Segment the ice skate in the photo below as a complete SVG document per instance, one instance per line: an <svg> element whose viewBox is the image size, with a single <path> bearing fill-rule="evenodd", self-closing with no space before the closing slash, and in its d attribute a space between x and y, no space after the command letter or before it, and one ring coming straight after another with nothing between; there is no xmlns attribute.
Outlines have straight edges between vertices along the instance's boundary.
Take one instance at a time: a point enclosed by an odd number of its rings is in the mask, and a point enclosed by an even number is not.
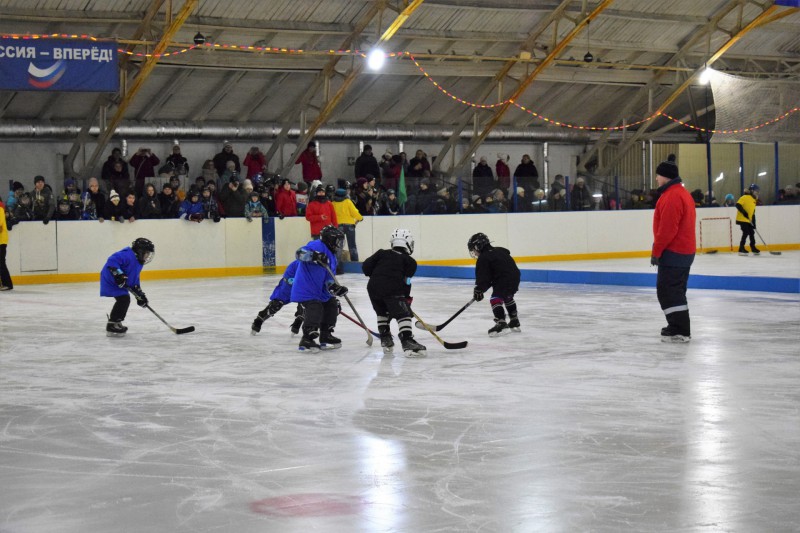
<svg viewBox="0 0 800 533"><path fill-rule="evenodd" d="M107 337L124 337L128 328L123 326L121 321L112 321L108 320L106 329L107 333Z"/></svg>
<svg viewBox="0 0 800 533"><path fill-rule="evenodd" d="M743 245L740 245L738 252L738 255L743 256L748 256L749 254L748 252Z"/></svg>
<svg viewBox="0 0 800 533"><path fill-rule="evenodd" d="M513 332L521 332L520 323L518 319L519 318L511 318L508 323L508 325L509 329Z"/></svg>
<svg viewBox="0 0 800 533"><path fill-rule="evenodd" d="M321 348L320 344L318 344L315 340L318 334L315 332L304 333L301 339L299 345L299 351L307 351L313 353L318 352Z"/></svg>
<svg viewBox="0 0 800 533"><path fill-rule="evenodd" d="M253 323L251 327L251 335L256 335L260 332L262 324L268 317L268 315L262 315L262 312L259 312Z"/></svg>
<svg viewBox="0 0 800 533"><path fill-rule="evenodd" d="M394 342L391 333L387 334L382 334L380 338L381 342L381 346L383 349L383 353L388 355L393 353Z"/></svg>
<svg viewBox="0 0 800 533"><path fill-rule="evenodd" d="M303 317L297 317L294 321L290 327L290 330L293 336L299 334L303 321Z"/></svg>
<svg viewBox="0 0 800 533"><path fill-rule="evenodd" d="M667 343L687 343L691 340L691 336L687 335L683 335L678 333L668 326L661 329L661 341Z"/></svg>
<svg viewBox="0 0 800 533"><path fill-rule="evenodd" d="M507 323L503 320L499 320L495 319L495 326L489 329L488 333L490 337L496 337L504 335L511 331Z"/></svg>
<svg viewBox="0 0 800 533"><path fill-rule="evenodd" d="M752 252L754 256L758 256L760 255L760 251L755 245L751 245L750 247Z"/></svg>
<svg viewBox="0 0 800 533"><path fill-rule="evenodd" d="M426 347L417 342L411 335L405 338L401 338L401 343L403 351L405 356L410 358L419 357L426 357Z"/></svg>
<svg viewBox="0 0 800 533"><path fill-rule="evenodd" d="M320 341L319 345L322 350L327 350L339 348L341 347L341 339L337 338L332 334L333 330L332 328L328 329L329 330L324 330L320 337Z"/></svg>

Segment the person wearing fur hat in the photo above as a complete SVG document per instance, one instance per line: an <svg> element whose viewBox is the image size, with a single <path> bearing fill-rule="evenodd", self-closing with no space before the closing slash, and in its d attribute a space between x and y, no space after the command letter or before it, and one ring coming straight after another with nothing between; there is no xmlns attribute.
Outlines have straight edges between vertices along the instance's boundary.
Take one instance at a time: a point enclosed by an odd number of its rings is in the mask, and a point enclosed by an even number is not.
<svg viewBox="0 0 800 533"><path fill-rule="evenodd" d="M658 267L656 287L659 303L665 315L668 325L660 331L663 342L688 342L691 338L689 309L686 294L690 269L694 259L696 250L695 231L696 213L693 199L682 183L674 155L670 155L667 160L659 164L656 170L659 197L656 204L653 221L654 241L651 254L651 265Z"/></svg>

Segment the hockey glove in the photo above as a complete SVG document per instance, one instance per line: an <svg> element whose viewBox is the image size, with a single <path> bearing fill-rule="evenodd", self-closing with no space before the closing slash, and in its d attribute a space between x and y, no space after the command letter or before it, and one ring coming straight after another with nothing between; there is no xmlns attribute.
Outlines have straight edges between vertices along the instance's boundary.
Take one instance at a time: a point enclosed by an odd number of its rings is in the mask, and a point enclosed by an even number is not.
<svg viewBox="0 0 800 533"><path fill-rule="evenodd" d="M47 225L48 224L50 219L46 217L42 220L42 221L44 225Z"/></svg>
<svg viewBox="0 0 800 533"><path fill-rule="evenodd" d="M348 288L340 285L334 282L329 285L328 288L329 293L336 297L340 297L345 296L348 292Z"/></svg>
<svg viewBox="0 0 800 533"><path fill-rule="evenodd" d="M476 302L481 302L484 298L484 293L477 287L475 287L473 293L473 297Z"/></svg>
<svg viewBox="0 0 800 533"><path fill-rule="evenodd" d="M313 251L311 255L311 260L316 263L320 265L328 265L328 258L326 254L322 252Z"/></svg>
<svg viewBox="0 0 800 533"><path fill-rule="evenodd" d="M651 259L650 262L651 266L658 266L659 264L659 258L653 255L651 255Z"/></svg>
<svg viewBox="0 0 800 533"><path fill-rule="evenodd" d="M140 286L136 285L138 286L131 287L131 291L136 299L137 303L140 307L146 307L149 303L147 298L145 294L142 290Z"/></svg>
<svg viewBox="0 0 800 533"><path fill-rule="evenodd" d="M112 276L113 274L115 284L120 288L125 288L127 283L127 277L124 272L119 269L114 269L116 270L112 270Z"/></svg>

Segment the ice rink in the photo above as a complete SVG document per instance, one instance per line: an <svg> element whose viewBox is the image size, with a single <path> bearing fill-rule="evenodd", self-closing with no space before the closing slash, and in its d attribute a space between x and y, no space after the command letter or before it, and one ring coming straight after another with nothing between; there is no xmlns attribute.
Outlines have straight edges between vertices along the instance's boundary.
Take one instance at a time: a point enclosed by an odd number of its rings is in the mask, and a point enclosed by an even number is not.
<svg viewBox="0 0 800 533"><path fill-rule="evenodd" d="M0 533L99 532L483 532L666 531L800 532L800 297L796 294L702 290L688 291L694 340L686 345L660 343L659 332L665 323L652 288L524 283L517 296L523 332L492 339L485 334L492 323L488 301L475 304L439 334L447 341L469 340L467 349L446 351L427 332L416 330L417 339L428 347L427 359L383 355L378 341L369 349L364 331L341 318L335 333L345 341L341 350L302 354L288 329L294 310L286 308L266 322L259 336L250 336L250 325L279 276L143 282L153 308L177 327L195 325L198 331L177 337L149 312L131 305L125 339L105 337L105 316L114 300L100 298L97 284L20 285L0 297ZM471 281L418 278L414 285L414 310L431 323L441 323L472 297ZM341 276L359 313L376 330L362 275ZM798 262L794 253L783 255L790 270Z"/></svg>

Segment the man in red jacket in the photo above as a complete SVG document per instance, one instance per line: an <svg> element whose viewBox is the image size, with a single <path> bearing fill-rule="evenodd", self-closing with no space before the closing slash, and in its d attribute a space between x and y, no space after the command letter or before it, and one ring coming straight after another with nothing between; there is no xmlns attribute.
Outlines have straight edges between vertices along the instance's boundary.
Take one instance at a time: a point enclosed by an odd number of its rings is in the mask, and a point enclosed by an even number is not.
<svg viewBox="0 0 800 533"><path fill-rule="evenodd" d="M300 154L295 163L296 164L302 164L302 178L308 185L315 180L322 180L322 174L320 162L316 152L316 143L312 141L308 143L306 150Z"/></svg>
<svg viewBox="0 0 800 533"><path fill-rule="evenodd" d="M332 225L337 229L338 223L334 207L327 197L324 184L317 186L313 200L308 203L305 216L310 223L311 235L313 239L319 239L320 232L324 226Z"/></svg>
<svg viewBox="0 0 800 533"><path fill-rule="evenodd" d="M683 186L675 160L675 156L671 154L666 161L659 164L656 170L656 179L660 196L656 204L653 222L654 243L652 247L651 264L658 267L657 282L657 296L661 307L665 314L668 325L661 330L662 342L688 342L690 338L690 322L689 311L686 295L689 273L696 252L695 229L695 204L690 194Z"/></svg>

